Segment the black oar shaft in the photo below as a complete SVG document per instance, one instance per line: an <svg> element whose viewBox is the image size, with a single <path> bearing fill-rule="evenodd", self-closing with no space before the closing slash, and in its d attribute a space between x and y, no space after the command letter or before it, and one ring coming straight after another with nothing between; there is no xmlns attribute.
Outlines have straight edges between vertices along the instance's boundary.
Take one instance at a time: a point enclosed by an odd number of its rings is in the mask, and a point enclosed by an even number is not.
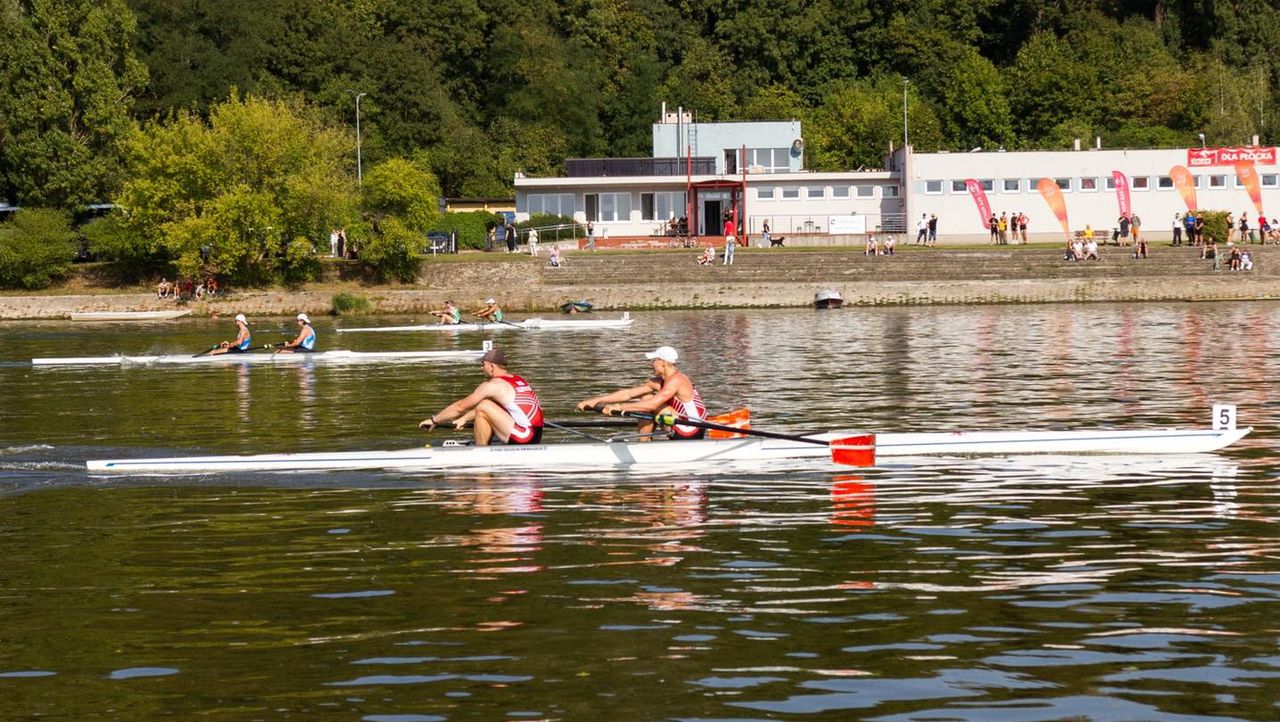
<svg viewBox="0 0 1280 722"><path fill-rule="evenodd" d="M825 446L830 446L829 441L803 436L783 434L719 424L703 420L692 419L682 416L673 416L674 420L678 424L713 430L718 430L738 434L806 443ZM621 411L620 415L633 418L655 421L659 420L660 415L634 411Z"/></svg>

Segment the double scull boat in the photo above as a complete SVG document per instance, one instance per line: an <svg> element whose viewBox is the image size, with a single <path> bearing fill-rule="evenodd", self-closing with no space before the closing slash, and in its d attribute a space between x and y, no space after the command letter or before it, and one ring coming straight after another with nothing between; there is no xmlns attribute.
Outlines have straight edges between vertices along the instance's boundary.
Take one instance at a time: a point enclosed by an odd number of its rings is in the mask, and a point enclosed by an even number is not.
<svg viewBox="0 0 1280 722"><path fill-rule="evenodd" d="M136 365L236 364L341 363L369 363L474 362L483 355L484 350L361 352L346 350L332 350L315 353L233 353L214 355L126 355L95 357L71 357L37 358L31 360L32 366Z"/></svg>
<svg viewBox="0 0 1280 722"><path fill-rule="evenodd" d="M622 329L629 328L634 320L627 311L620 319L554 319L532 318L516 321L445 324L438 323L400 326L356 328L337 328L339 333L442 331L457 332L491 330L577 330Z"/></svg>
<svg viewBox="0 0 1280 722"><path fill-rule="evenodd" d="M806 440L752 436L715 440L634 442L613 440L518 446L443 445L383 451L321 452L249 455L99 460L87 462L88 471L101 473L192 474L250 471L386 470L437 471L489 469L525 469L555 472L663 467L686 468L732 464L761 465L770 462L801 460L832 464L834 442L856 438L874 448L874 456L885 457L1059 454L1188 454L1212 452L1231 445L1249 433L1252 428L1184 429L1064 431L990 431L943 433L886 433L873 436L850 430L807 435Z"/></svg>

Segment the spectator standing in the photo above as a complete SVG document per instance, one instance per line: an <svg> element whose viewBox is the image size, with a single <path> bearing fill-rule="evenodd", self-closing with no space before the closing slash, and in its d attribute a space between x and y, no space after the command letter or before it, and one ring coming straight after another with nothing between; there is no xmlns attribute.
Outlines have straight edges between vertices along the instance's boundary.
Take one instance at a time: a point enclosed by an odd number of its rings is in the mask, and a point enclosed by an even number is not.
<svg viewBox="0 0 1280 722"><path fill-rule="evenodd" d="M1204 243L1204 215L1200 215L1195 217L1193 226L1194 227L1195 245L1203 247Z"/></svg>
<svg viewBox="0 0 1280 722"><path fill-rule="evenodd" d="M347 239L345 232L345 228L338 229L337 250L336 258L345 258Z"/></svg>
<svg viewBox="0 0 1280 722"><path fill-rule="evenodd" d="M998 221L998 244L1003 245L1008 245L1008 220L1006 212L1002 212Z"/></svg>
<svg viewBox="0 0 1280 722"><path fill-rule="evenodd" d="M1230 243L1234 240L1236 229L1235 215L1229 212L1226 217L1227 235L1226 242Z"/></svg>
<svg viewBox="0 0 1280 722"><path fill-rule="evenodd" d="M723 265L733 265L734 261L734 251L736 244L736 226L731 216L725 220L723 228L725 245L724 250Z"/></svg>
<svg viewBox="0 0 1280 722"><path fill-rule="evenodd" d="M505 240L508 254L516 252L517 239L515 225L509 220L505 223L504 228Z"/></svg>
<svg viewBox="0 0 1280 722"><path fill-rule="evenodd" d="M997 217L993 212L988 220L988 224L990 233L990 239L992 243L998 245L999 243L999 222Z"/></svg>
<svg viewBox="0 0 1280 722"><path fill-rule="evenodd" d="M1255 236L1253 230L1251 229L1247 219L1247 213L1242 213L1240 221L1240 240L1241 244L1247 243L1251 244L1255 242Z"/></svg>
<svg viewBox="0 0 1280 722"><path fill-rule="evenodd" d="M338 233L337 229L332 229L329 238L331 253L331 257L336 258L338 255Z"/></svg>
<svg viewBox="0 0 1280 722"><path fill-rule="evenodd" d="M927 244L928 222L927 214L922 213L921 219L917 222L917 229L916 244Z"/></svg>
<svg viewBox="0 0 1280 722"><path fill-rule="evenodd" d="M1130 217L1121 215L1118 220L1118 236L1116 237L1117 245L1128 245L1128 241L1130 232Z"/></svg>
<svg viewBox="0 0 1280 722"><path fill-rule="evenodd" d="M1172 246L1181 246L1183 228L1184 226L1182 214L1176 213L1175 214L1172 227Z"/></svg>
<svg viewBox="0 0 1280 722"><path fill-rule="evenodd" d="M1028 243L1027 228L1029 219L1024 213L1020 212L1017 215L1018 230L1021 241L1024 245Z"/></svg>
<svg viewBox="0 0 1280 722"><path fill-rule="evenodd" d="M485 247L485 252L492 252L496 244L496 224L487 228Z"/></svg>
<svg viewBox="0 0 1280 722"><path fill-rule="evenodd" d="M927 245L931 246L936 244L937 238L937 231L938 219L936 214L932 214L927 225L928 233L926 246Z"/></svg>
<svg viewBox="0 0 1280 722"><path fill-rule="evenodd" d="M539 255L539 240L538 233L536 228L530 228L527 239L528 247L530 255L535 257Z"/></svg>
<svg viewBox="0 0 1280 722"><path fill-rule="evenodd" d="M588 221L586 228L587 241L586 245L586 249L592 251L596 251L595 234L593 221Z"/></svg>
<svg viewBox="0 0 1280 722"><path fill-rule="evenodd" d="M1133 240L1136 248L1140 237L1141 218L1135 213L1130 216L1130 227ZM1145 252L1143 256L1145 258Z"/></svg>
<svg viewBox="0 0 1280 722"><path fill-rule="evenodd" d="M761 247L768 247L770 242L770 227L767 219L762 223L762 238Z"/></svg>

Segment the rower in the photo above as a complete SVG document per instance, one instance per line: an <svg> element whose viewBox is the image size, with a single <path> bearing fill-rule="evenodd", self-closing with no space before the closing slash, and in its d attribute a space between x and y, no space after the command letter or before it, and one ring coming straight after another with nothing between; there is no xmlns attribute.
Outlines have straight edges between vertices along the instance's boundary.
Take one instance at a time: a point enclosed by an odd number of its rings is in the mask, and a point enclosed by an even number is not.
<svg viewBox="0 0 1280 722"><path fill-rule="evenodd" d="M452 403L419 424L419 428L430 431L440 424L452 422L459 431L468 423L473 424L473 437L477 447L496 443L515 445L539 444L542 439L543 417L538 396L523 377L509 373L504 351L493 347L481 357L482 370L487 378L468 396Z"/></svg>
<svg viewBox="0 0 1280 722"><path fill-rule="evenodd" d="M485 302L485 306L473 313L473 315L481 319L498 323L503 322L505 315L494 298L488 298Z"/></svg>
<svg viewBox="0 0 1280 722"><path fill-rule="evenodd" d="M209 351L209 355L218 355L230 353L242 353L248 351L251 347L251 336L246 316L243 314L238 314L233 318L237 326L237 337L232 341L223 341L218 348Z"/></svg>
<svg viewBox="0 0 1280 722"><path fill-rule="evenodd" d="M612 393L583 400L576 406L580 411L597 407L606 415L627 411L635 411L653 415L673 414L695 420L706 419L706 410L700 395L688 377L677 368L678 352L670 346L662 346L644 355L651 361L654 375L640 385L619 390ZM670 439L702 439L705 435L706 429L677 423L669 428ZM643 435L652 434L655 424L653 420L645 419L640 422L638 431Z"/></svg>
<svg viewBox="0 0 1280 722"><path fill-rule="evenodd" d="M435 316L440 324L447 325L456 325L460 323L462 318L461 310L455 306L452 300L446 300L444 308L439 310L431 311L431 315Z"/></svg>
<svg viewBox="0 0 1280 722"><path fill-rule="evenodd" d="M285 343L284 347L276 350L276 353L289 353L298 352L309 353L314 351L317 338L316 333L306 313L299 313L296 317L297 322L301 325L300 331L297 337L291 341Z"/></svg>

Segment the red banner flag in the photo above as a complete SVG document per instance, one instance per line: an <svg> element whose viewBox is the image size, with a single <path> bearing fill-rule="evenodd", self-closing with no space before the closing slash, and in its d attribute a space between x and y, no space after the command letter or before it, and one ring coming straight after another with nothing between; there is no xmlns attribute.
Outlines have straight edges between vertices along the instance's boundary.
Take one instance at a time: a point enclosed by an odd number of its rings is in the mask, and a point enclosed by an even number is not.
<svg viewBox="0 0 1280 722"><path fill-rule="evenodd" d="M1118 202L1120 217L1129 218L1132 212L1130 194L1130 189L1127 176L1120 171L1113 171L1112 175Z"/></svg>
<svg viewBox="0 0 1280 722"><path fill-rule="evenodd" d="M991 213L990 205L980 182L974 179L966 179L965 184L977 207L980 217L980 225L985 231L989 226L989 220Z"/></svg>
<svg viewBox="0 0 1280 722"><path fill-rule="evenodd" d="M1169 174L1175 187L1181 195L1188 210L1193 211L1197 211L1197 201L1195 185L1195 181L1192 175L1188 169L1182 166L1176 166L1171 169Z"/></svg>
<svg viewBox="0 0 1280 722"><path fill-rule="evenodd" d="M1259 215L1263 215L1263 209L1260 184L1258 175L1252 162L1241 162L1236 164L1236 173L1241 182L1245 187Z"/></svg>
<svg viewBox="0 0 1280 722"><path fill-rule="evenodd" d="M1037 183L1037 188L1057 217L1061 225L1068 243L1071 239L1068 221L1067 211L1064 198L1055 180L1051 178L1043 178Z"/></svg>

